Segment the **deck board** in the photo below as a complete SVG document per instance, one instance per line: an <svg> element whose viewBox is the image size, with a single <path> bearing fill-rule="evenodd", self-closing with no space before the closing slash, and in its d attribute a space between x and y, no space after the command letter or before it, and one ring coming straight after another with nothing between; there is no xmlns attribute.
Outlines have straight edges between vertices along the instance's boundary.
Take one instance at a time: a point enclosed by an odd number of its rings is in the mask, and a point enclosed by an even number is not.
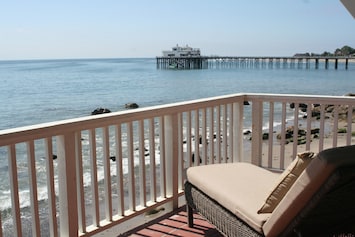
<svg viewBox="0 0 355 237"><path fill-rule="evenodd" d="M194 227L189 229L187 222L187 212L185 211L185 207L180 207L177 211L169 213L146 224L138 227L124 234L117 236L120 237L163 237L161 236L167 237L169 236L174 237L178 236L193 237L199 237L203 236L212 237L222 237L223 235L217 231L215 227L203 218L203 217L196 213L194 215Z"/></svg>

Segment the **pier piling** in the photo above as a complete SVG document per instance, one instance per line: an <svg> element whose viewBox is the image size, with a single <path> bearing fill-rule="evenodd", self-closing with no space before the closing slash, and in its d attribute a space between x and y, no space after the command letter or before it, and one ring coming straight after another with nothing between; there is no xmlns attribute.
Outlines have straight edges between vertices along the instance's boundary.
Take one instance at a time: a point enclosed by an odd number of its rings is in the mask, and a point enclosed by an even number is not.
<svg viewBox="0 0 355 237"><path fill-rule="evenodd" d="M156 57L157 69L197 69L220 68L277 68L277 69L281 68L300 69L304 68L309 69L313 68L315 69L319 69L324 66L324 69L329 69L330 64L334 64L334 70L340 68L340 65L344 65L344 68L347 70L349 66L349 60L355 60L351 58L342 56L332 57L315 56L313 57L241 57L237 56L235 57L227 56L223 57L217 56L199 56L197 57ZM341 64L340 63L340 62L345 62Z"/></svg>

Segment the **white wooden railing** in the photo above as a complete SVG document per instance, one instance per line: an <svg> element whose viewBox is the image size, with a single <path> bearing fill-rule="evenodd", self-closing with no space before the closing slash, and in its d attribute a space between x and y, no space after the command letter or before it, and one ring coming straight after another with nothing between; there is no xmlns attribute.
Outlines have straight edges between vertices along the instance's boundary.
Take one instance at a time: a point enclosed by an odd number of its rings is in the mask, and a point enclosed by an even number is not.
<svg viewBox="0 0 355 237"><path fill-rule="evenodd" d="M197 165L232 162L249 162L271 169L283 169L297 153L306 150L318 151L331 147L354 144L352 126L355 98L321 96L259 94L236 94L159 106L67 120L0 131L0 163L7 168L0 171L8 173L11 205L10 209L2 209L0 220L1 227L0 236L28 236L26 225L30 225L30 236L91 236L104 233L117 237L127 226L129 221L163 205L175 209L180 205L186 168ZM292 137L286 139L285 135L289 126L294 126ZM26 207L23 203L26 186L29 203ZM301 130L304 134L303 142L296 142ZM338 129L346 125L346 133L338 134ZM317 138L311 134L314 129L319 130ZM26 215L30 216L29 224L23 220ZM307 116L313 113L317 113L318 118ZM46 195L40 195L45 188ZM306 106L304 113L299 110ZM11 225L4 224L10 220ZM23 163L27 170L23 171ZM286 144L291 139L295 141Z"/></svg>

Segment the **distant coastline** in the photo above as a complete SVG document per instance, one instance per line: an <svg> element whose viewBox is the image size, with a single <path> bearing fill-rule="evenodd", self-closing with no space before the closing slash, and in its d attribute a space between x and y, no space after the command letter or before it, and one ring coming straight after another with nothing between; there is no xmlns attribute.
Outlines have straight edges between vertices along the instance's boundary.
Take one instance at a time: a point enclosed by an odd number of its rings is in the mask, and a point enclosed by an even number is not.
<svg viewBox="0 0 355 237"><path fill-rule="evenodd" d="M326 51L321 54L313 53L297 53L293 56L298 57L312 57L319 56L323 57L334 56L334 57L338 56L353 57L355 58L355 49L347 45L340 48L335 49L333 53L329 52Z"/></svg>

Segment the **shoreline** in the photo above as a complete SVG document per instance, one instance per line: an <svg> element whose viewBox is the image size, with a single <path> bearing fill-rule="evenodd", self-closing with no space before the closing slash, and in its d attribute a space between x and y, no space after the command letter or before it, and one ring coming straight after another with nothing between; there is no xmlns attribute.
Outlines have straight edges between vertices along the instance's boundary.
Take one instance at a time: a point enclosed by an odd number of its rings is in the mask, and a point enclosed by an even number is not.
<svg viewBox="0 0 355 237"><path fill-rule="evenodd" d="M347 144L347 138L349 130L348 125L347 117L342 115L339 110L339 117L337 122L332 115L332 113L326 113L330 118L325 119L324 126L325 131L322 143L320 137L311 137L311 140L309 144L309 149L307 149L307 144L297 144L295 154L294 153L294 148L295 146L293 142L290 142L284 145L284 154L285 162L284 167L286 168L289 163L294 159L296 154L301 153L307 151L311 151L316 154L323 150L328 149L333 147L346 146ZM277 135L280 131L275 129L273 136L273 140L272 165L278 167L280 162L281 143L279 139L277 139ZM264 167L268 167L268 156L269 140L264 140L262 143L262 164ZM355 111L352 112L351 128L350 130L352 134L350 135L351 139L350 143L353 144L355 143ZM303 125L302 120L300 120L298 126L299 130L302 129L306 129ZM317 118L312 118L311 124L313 125L317 124ZM338 126L335 132L334 130L334 126ZM316 129L320 127L313 127L312 125L312 129ZM293 126L293 122L291 122L292 124L288 126ZM316 135L319 136L319 133Z"/></svg>

